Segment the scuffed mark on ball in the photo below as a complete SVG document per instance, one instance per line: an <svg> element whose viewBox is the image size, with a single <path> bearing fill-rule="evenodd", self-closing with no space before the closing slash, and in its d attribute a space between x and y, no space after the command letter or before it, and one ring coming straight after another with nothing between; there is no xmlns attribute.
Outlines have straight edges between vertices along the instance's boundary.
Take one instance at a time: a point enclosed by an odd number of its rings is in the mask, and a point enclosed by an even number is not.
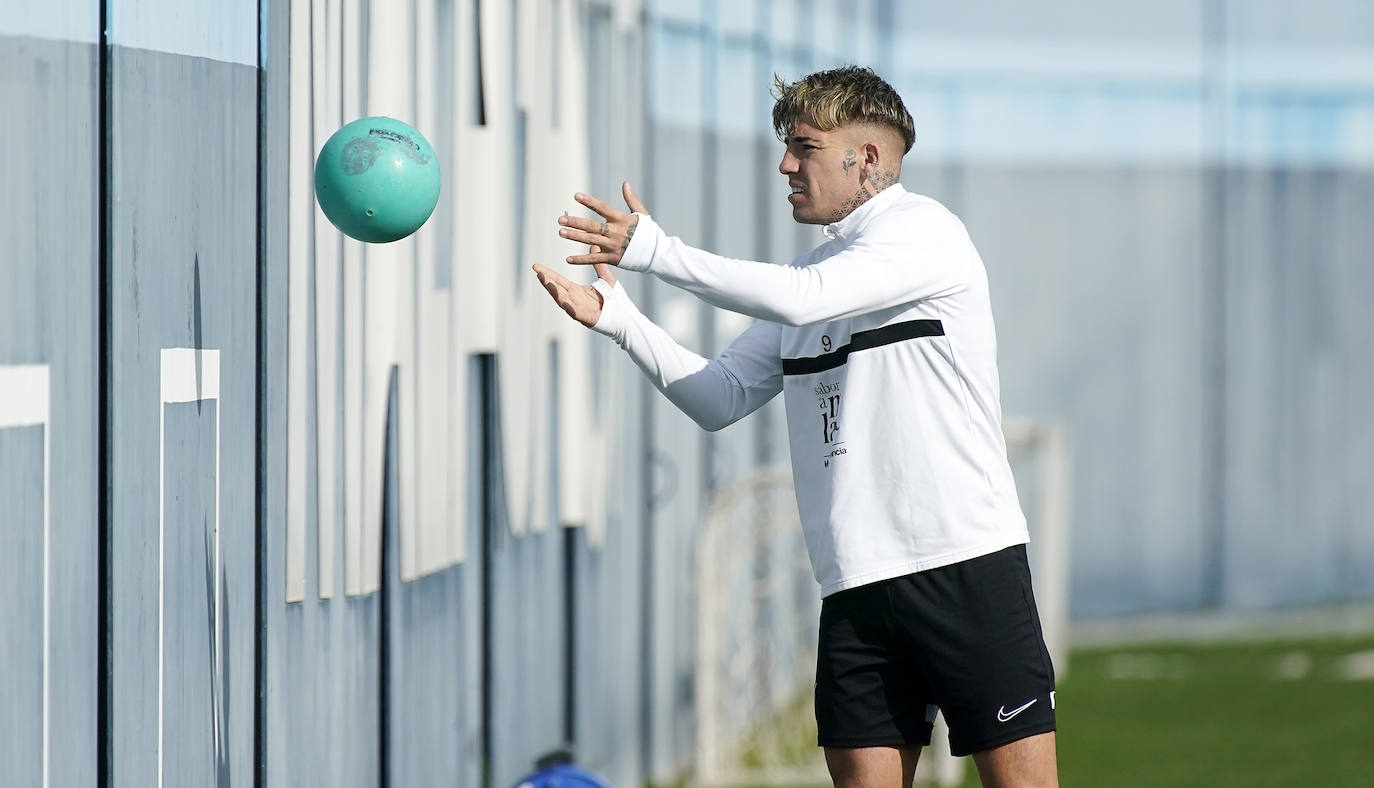
<svg viewBox="0 0 1374 788"><path fill-rule="evenodd" d="M399 152L416 162L423 165L428 163L429 157L424 154L420 145L408 135L387 129L373 128L368 131L370 136L387 140L394 143Z"/></svg>
<svg viewBox="0 0 1374 788"><path fill-rule="evenodd" d="M355 138L348 142L341 153L341 167L344 173L351 176L358 175L370 169L376 161L378 153L378 145L374 140L365 138Z"/></svg>

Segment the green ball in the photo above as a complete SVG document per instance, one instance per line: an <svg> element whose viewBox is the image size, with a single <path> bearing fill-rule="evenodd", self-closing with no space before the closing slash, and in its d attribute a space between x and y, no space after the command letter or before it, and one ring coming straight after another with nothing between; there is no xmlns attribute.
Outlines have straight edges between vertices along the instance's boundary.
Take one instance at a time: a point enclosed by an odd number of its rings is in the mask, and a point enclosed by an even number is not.
<svg viewBox="0 0 1374 788"><path fill-rule="evenodd" d="M320 151L314 171L315 193L322 211L339 230L357 240L373 243L387 243L406 237L421 227L433 212L440 193L440 170L435 152L425 137L408 124L389 117L378 116L359 119L344 126L332 135Z"/></svg>

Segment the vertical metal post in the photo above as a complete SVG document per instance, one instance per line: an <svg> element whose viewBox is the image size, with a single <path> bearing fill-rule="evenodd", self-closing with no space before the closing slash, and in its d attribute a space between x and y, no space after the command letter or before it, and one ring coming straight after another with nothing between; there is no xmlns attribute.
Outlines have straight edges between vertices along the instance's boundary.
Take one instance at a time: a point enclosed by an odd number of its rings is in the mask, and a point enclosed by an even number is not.
<svg viewBox="0 0 1374 788"><path fill-rule="evenodd" d="M493 474L496 447L497 391L495 358L491 355L482 355L480 359L481 401L479 406L481 414L482 482L480 534L481 586L482 590L481 611L481 720L480 747L482 788L491 788L493 774L493 693L492 604L496 491L501 479Z"/></svg>
<svg viewBox="0 0 1374 788"><path fill-rule="evenodd" d="M258 4L258 40L256 172L257 181L255 214L256 232L255 378L254 449L255 462L254 483L254 636L253 787L262 788L266 783L265 757L266 697L267 680L266 661L266 611L265 574L267 529L266 525L267 471L266 467L267 447L266 424L267 396L266 351L267 344L266 247L267 243L266 208L267 171L265 147L268 143L266 127L267 80L266 19L271 0L261 0Z"/></svg>
<svg viewBox="0 0 1374 788"><path fill-rule="evenodd" d="M656 471L659 467L654 449L654 409L656 393L650 386L641 386L641 420L639 434L641 442L640 485L644 498L641 514L640 597L640 621L641 659L640 696L641 774L646 782L650 780L653 763L653 640L654 572L654 520ZM651 111L648 46L650 19L646 9L639 20L638 72L641 76L641 108L643 193L653 205L655 186L653 178L656 149ZM643 313L651 319L655 317L656 307L653 282L645 285L641 298Z"/></svg>
<svg viewBox="0 0 1374 788"><path fill-rule="evenodd" d="M112 419L111 352L111 225L113 214L111 206L112 152L110 107L111 77L109 0L99 0L99 38L97 48L97 203L98 370L97 375L97 518L98 608L97 663L97 784L107 786L112 784L112 647L111 498L111 423Z"/></svg>
<svg viewBox="0 0 1374 788"><path fill-rule="evenodd" d="M1224 600L1225 584L1227 453L1228 434L1227 381L1227 309L1228 201L1227 120L1229 97L1227 69L1227 0L1209 0L1204 4L1202 21L1206 70L1205 139L1210 143L1204 153L1205 200L1204 281L1203 337L1206 345L1201 356L1201 379L1205 381L1204 486L1203 531L1204 535L1202 603L1219 607Z"/></svg>

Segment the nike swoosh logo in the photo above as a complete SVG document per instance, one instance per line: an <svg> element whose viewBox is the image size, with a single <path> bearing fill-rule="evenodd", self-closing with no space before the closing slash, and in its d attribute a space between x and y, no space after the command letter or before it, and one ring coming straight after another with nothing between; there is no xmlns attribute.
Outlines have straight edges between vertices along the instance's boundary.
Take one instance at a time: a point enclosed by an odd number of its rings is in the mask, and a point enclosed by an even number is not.
<svg viewBox="0 0 1374 788"><path fill-rule="evenodd" d="M999 722L1004 723L1009 721L1034 704L1039 699L1034 699L1021 706L1009 712L1006 711L1004 706L1000 707L997 714L997 718Z"/></svg>

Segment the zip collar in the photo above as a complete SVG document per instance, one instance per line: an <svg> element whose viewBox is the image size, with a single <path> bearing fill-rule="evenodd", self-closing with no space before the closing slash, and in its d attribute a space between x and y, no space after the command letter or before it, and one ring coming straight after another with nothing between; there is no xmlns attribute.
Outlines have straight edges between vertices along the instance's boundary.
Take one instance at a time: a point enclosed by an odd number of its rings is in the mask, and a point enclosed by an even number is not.
<svg viewBox="0 0 1374 788"><path fill-rule="evenodd" d="M823 232L827 238L846 244L860 232L870 219L880 213L908 192L899 182L888 187L855 209L840 221L823 226Z"/></svg>

